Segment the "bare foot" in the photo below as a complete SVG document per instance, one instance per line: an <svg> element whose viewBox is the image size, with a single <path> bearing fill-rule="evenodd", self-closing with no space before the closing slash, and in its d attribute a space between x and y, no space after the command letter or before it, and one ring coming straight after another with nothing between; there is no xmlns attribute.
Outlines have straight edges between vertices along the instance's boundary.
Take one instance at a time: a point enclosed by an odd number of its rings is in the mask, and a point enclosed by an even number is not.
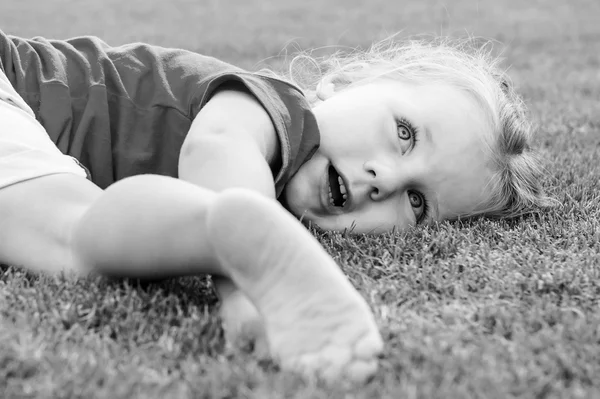
<svg viewBox="0 0 600 399"><path fill-rule="evenodd" d="M272 356L278 360L283 368L302 372L309 375L316 374L330 381L346 379L362 383L377 371L377 357L382 351L383 343L368 305L354 289L335 263L312 235L291 215L275 202L251 191L236 189L226 191L219 195L208 215L208 231L220 262L236 285L250 298L264 318L269 347Z"/></svg>

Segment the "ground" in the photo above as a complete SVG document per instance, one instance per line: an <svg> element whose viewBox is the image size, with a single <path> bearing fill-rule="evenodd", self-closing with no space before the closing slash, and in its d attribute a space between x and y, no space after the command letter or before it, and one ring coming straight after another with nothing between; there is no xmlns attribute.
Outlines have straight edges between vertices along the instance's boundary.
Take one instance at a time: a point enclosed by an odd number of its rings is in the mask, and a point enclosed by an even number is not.
<svg viewBox="0 0 600 399"><path fill-rule="evenodd" d="M266 65L281 66L281 57L297 48L367 45L400 30L402 36L425 33L492 38L504 43L504 64L530 107L540 130L535 143L541 150L547 172L542 183L558 201L556 209L509 223L484 220L437 225L379 237L352 237L341 234L318 235L322 242L373 308L386 343L386 353L377 377L366 386L350 391L343 387L328 388L279 371L271 362L225 351L214 300L207 278L188 278L151 284L93 278L82 280L35 277L7 267L0 269L0 390L6 398L52 397L113 398L219 397L290 398L382 397L397 398L588 398L600 396L600 221L600 24L600 3L596 0L545 0L521 1L435 0L394 2L386 0L306 0L299 2L288 0L177 0L81 1L1 0L0 29L11 34L60 38L85 34L98 35L111 44L141 41L196 50L253 69Z"/></svg>

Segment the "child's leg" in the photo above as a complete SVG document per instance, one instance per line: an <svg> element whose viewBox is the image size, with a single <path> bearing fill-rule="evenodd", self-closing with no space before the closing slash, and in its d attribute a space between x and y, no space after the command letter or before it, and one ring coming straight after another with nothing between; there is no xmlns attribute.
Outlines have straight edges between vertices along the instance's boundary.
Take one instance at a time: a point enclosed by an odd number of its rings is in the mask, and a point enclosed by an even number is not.
<svg viewBox="0 0 600 399"><path fill-rule="evenodd" d="M43 270L59 266L62 259L68 267L81 271L92 269L115 275L145 277L173 276L185 274L214 273L229 277L241 291L248 296L265 320L270 349L285 368L320 373L331 379L347 373L350 378L361 380L371 375L376 369L376 356L381 349L381 340L369 309L317 241L290 215L274 201L257 194L236 190L217 195L181 180L149 175L125 179L100 192L95 191L85 179L65 174L39 178L0 190L0 207L5 215L10 215L8 227L21 236L22 247L2 246L0 260L29 260L23 265ZM46 237L44 250L53 256L29 258L40 232ZM16 220L27 220L26 229L19 228ZM72 232L72 240L66 232Z"/></svg>
<svg viewBox="0 0 600 399"><path fill-rule="evenodd" d="M216 197L216 193L177 179L154 175L141 175L122 180L110 186L88 209L74 227L73 240L73 252L83 267L111 275L125 277L156 278L203 274L222 274L221 269L215 258L205 226L207 212Z"/></svg>
<svg viewBox="0 0 600 399"><path fill-rule="evenodd" d="M86 263L106 272L123 275L146 276L210 273L228 277L253 303L264 318L271 353L279 359L284 367L312 372L317 371L330 379L346 374L351 378L361 380L373 374L376 369L376 355L382 350L382 343L369 308L314 237L277 203L259 194L246 190L229 190L218 195L188 183L158 176L137 176L112 185L92 206L83 218L75 232L76 248Z"/></svg>
<svg viewBox="0 0 600 399"><path fill-rule="evenodd" d="M0 262L17 265L31 270L51 273L67 270L83 273L94 271L112 275L150 278L218 272L204 226L208 205L214 197L213 193L175 179L151 175L139 176L123 180L103 191L85 179L69 174L55 174L26 181L0 189L0 218L2 225L0 232Z"/></svg>

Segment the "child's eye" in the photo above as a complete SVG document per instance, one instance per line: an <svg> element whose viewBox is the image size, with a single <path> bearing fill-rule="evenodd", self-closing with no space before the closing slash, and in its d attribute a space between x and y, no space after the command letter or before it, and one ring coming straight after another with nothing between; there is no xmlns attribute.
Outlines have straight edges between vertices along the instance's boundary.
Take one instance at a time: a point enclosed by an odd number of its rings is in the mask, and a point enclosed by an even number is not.
<svg viewBox="0 0 600 399"><path fill-rule="evenodd" d="M397 134L399 139L404 140L410 140L412 136L412 134L410 126L406 126L408 125L400 120L397 125Z"/></svg>
<svg viewBox="0 0 600 399"><path fill-rule="evenodd" d="M421 196L417 193L412 191L408 193L409 199L412 207L416 208L420 208L423 204L423 200Z"/></svg>
<svg viewBox="0 0 600 399"><path fill-rule="evenodd" d="M424 197L421 193L414 191L408 191L408 198L412 207L413 207L416 217L418 223L424 220L427 215L427 210L428 206Z"/></svg>
<svg viewBox="0 0 600 399"><path fill-rule="evenodd" d="M402 145L402 154L406 153L408 150L413 148L416 144L418 140L418 130L406 119L403 118L396 121L397 136L401 143L407 143Z"/></svg>

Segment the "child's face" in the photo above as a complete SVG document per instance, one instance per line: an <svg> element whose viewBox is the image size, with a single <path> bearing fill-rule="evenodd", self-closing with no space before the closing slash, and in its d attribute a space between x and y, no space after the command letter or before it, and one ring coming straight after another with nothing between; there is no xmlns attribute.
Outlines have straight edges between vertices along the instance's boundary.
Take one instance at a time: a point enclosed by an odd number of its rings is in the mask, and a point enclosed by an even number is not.
<svg viewBox="0 0 600 399"><path fill-rule="evenodd" d="M490 128L483 110L470 95L451 86L437 84L415 85L393 80L382 79L375 82L353 87L335 94L313 108L321 133L321 146L313 157L303 165L286 187L286 195L290 211L304 220L309 220L327 230L340 230L353 227L353 231L376 233L405 228L410 225L452 218L476 212L491 194L486 188L492 174L488 162L483 138Z"/></svg>

